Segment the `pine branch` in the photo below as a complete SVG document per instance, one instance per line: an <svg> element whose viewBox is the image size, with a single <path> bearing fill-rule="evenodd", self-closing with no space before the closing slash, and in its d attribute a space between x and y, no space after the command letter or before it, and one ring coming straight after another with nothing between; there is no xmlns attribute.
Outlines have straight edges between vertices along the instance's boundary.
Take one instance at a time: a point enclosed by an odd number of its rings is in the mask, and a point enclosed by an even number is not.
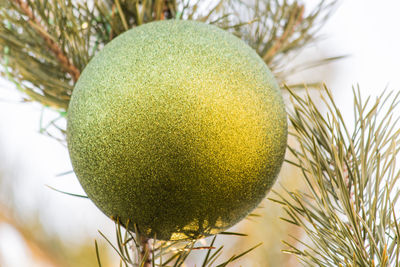
<svg viewBox="0 0 400 267"><path fill-rule="evenodd" d="M19 89L28 95L31 99L56 108L66 109L72 90L74 82L79 76L79 66L88 58L83 47L76 48L82 41L82 34L78 35L68 30L68 20L62 18L62 16L71 17L73 12L71 7L59 6L55 3L12 1L0 10L1 25L0 30L0 46L4 52L2 56L4 68L2 73L16 84ZM59 18L57 13L63 13Z"/></svg>
<svg viewBox="0 0 400 267"><path fill-rule="evenodd" d="M400 94L384 93L371 104L369 98L363 102L359 90L354 92L354 125L352 131L344 120L341 112L336 105L330 92L325 86L323 99L327 109L327 115L321 113L308 93L303 99L292 90L288 89L292 97L293 111L290 115L293 130L292 134L298 141L297 147L293 146L289 148L298 161L293 163L302 173L309 191L287 191L286 195L275 192L277 198L272 200L283 206L288 216L284 220L301 228L307 236L306 240L296 240L305 247L301 250L287 242L289 248L288 252L295 254L301 261L310 266L398 266L400 253L398 246L400 235L395 209L399 198L400 172L396 166L396 157L400 151L400 133L397 114L400 101Z"/></svg>
<svg viewBox="0 0 400 267"><path fill-rule="evenodd" d="M293 74L295 70L291 70L287 68L289 64L307 45L316 40L318 32L332 14L338 4L337 0L320 0L318 5L314 9L310 10L300 1L255 1L250 4L244 1L236 0L229 8L235 16L230 17L230 22L242 23L246 21L251 23L244 24L240 27L232 27L232 32L244 40L257 51L260 56L271 69L280 82L283 84L289 75ZM323 64L329 63L324 59L320 59L318 63ZM305 61L303 65L308 65Z"/></svg>
<svg viewBox="0 0 400 267"><path fill-rule="evenodd" d="M59 61L61 65L65 70L66 72L70 74L74 82L76 82L80 76L80 72L77 67L73 65L67 57L53 38L47 33L47 29L43 26L38 18L34 16L33 12L29 6L28 3L22 0L12 0L20 9L22 14L25 14L28 18L27 24L28 22L34 30L35 29L39 35L43 38L49 50L51 50Z"/></svg>
<svg viewBox="0 0 400 267"><path fill-rule="evenodd" d="M150 239L142 236L140 238L140 245L141 249L139 261L143 267L151 267L152 264L151 263L150 255L152 252L152 250L150 244Z"/></svg>
<svg viewBox="0 0 400 267"><path fill-rule="evenodd" d="M296 28L302 23L303 19L304 9L304 5L294 5L294 9L290 10L290 14L288 19L284 27L284 30L280 37L276 37L276 41L273 41L269 49L265 49L263 57L264 61L268 64L270 64L275 55L281 50L282 50L288 41L288 38L292 36L295 32Z"/></svg>
<svg viewBox="0 0 400 267"><path fill-rule="evenodd" d="M281 82L287 75L284 60L290 53L300 49L313 40L318 30L329 16L336 1L321 1L317 8L304 15L306 8L297 0L289 1L267 1L257 0L254 5L244 4L240 1L217 1L214 6L206 8L203 1L183 0L179 2L172 0L133 0L95 0L91 7L85 2L51 0L47 1L13 0L0 9L0 46L4 65L3 75L15 83L17 87L31 99L66 112L73 87L81 72L92 57L109 41L130 28L156 20L176 18L192 19L215 24L234 33L250 44L273 70ZM248 13L247 17L243 17L242 13Z"/></svg>

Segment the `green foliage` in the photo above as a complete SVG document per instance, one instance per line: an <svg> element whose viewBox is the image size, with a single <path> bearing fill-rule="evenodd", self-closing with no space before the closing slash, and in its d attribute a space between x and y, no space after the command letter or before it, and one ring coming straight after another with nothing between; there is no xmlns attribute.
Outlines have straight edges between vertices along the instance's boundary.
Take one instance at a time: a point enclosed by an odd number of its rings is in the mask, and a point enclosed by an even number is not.
<svg viewBox="0 0 400 267"><path fill-rule="evenodd" d="M327 114L322 114L308 93L304 99L291 90L293 109L290 118L293 128L292 134L298 142L298 147L293 146L289 149L298 161L291 163L301 169L308 191L288 191L286 195L277 193L278 198L274 200L283 206L288 216L284 220L303 229L309 239L305 240L294 237L304 248L300 250L287 241L289 248L288 252L293 253L308 266L399 266L400 251L398 245L400 233L396 211L398 207L400 170L396 166L396 160L400 147L400 131L398 125L398 107L400 94L384 93L372 103L370 97L363 102L359 90L354 92L354 125L350 128L334 101L330 91L325 88L325 94L321 98L326 106Z"/></svg>
<svg viewBox="0 0 400 267"><path fill-rule="evenodd" d="M133 266L154 267L158 266L163 267L171 266L176 267L184 266L186 260L193 251L202 250L208 250L202 261L202 267L213 267L211 266L223 267L235 261L259 247L262 243L256 245L237 255L233 255L225 261L218 263L223 251L223 245L217 248L214 245L218 235L214 235L209 246L197 245L199 240L183 241L158 241L156 237L150 240L140 235L138 231L125 230L117 220L115 225L116 229L116 246L102 233L98 232L109 244L120 257L120 265L127 267ZM101 267L101 254L98 248L97 242L95 242L96 254L99 266ZM219 235L235 235L240 237L246 235L241 233L227 232L223 232Z"/></svg>
<svg viewBox="0 0 400 267"><path fill-rule="evenodd" d="M290 69L286 66L309 44L316 41L317 33L330 16L338 2L336 1L321 1L311 10L306 8L302 1L249 1L235 0L223 5L221 10L212 23L216 23L217 25L230 31L244 40L252 47L256 50L259 55L271 69L282 84L288 76L299 69L296 67ZM339 59L334 57L301 64L302 66L307 65L315 66L319 64L324 64L328 61Z"/></svg>
<svg viewBox="0 0 400 267"><path fill-rule="evenodd" d="M251 5L238 0L232 1L219 0L210 8L206 6L204 1L183 0L179 1L171 0L94 0L92 4L86 1L30 0L11 0L1 4L0 12L0 51L3 76L14 82L19 89L31 100L39 102L43 105L66 111L74 85L87 63L102 47L116 36L130 28L152 21L166 19L181 19L196 20L215 24L236 34L252 46L276 74L281 82L284 78L285 59L289 59L290 52L297 51L313 40L318 30L324 23L336 1L321 1L315 9L305 12L305 6L298 0L287 1L279 0L274 1L258 0ZM244 18L243 13L247 14Z"/></svg>

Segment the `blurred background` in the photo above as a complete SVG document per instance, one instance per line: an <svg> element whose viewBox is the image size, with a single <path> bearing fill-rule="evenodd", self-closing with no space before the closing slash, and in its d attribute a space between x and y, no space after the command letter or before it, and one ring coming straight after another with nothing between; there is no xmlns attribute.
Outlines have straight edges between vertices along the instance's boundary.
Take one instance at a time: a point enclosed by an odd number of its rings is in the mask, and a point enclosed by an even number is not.
<svg viewBox="0 0 400 267"><path fill-rule="evenodd" d="M21 96L12 83L0 78L0 266L11 267L40 266L97 266L94 244L94 239L98 240L104 266L118 266L119 262L117 256L100 236L98 230L111 238L115 236L114 223L103 215L89 200L70 196L52 190L48 186L76 194L84 194L75 176L68 172L72 170L66 147L54 139L44 135L40 131L55 115L49 110L45 110L38 104L22 103ZM333 92L338 105L351 123L352 115L352 86L360 86L363 96L378 96L386 87L390 90L400 90L400 40L398 10L400 10L400 2L395 0L374 1L370 0L343 1L321 32L319 41L305 49L292 64L296 65L309 59L345 55L350 55L346 58L331 64L298 73L291 78L291 82L298 83L313 81L324 81ZM278 218L284 215L279 207L267 200L254 212L262 216L244 220L231 230L246 233L249 237L231 237L223 241L227 257L261 242L265 244L231 266L299 266L295 258L281 252L285 247L280 240L287 239L288 234L299 236L298 230ZM274 189L280 190L280 183L290 188L301 187L300 177L290 166L284 165ZM315 0L304 0L306 7L319 2Z"/></svg>

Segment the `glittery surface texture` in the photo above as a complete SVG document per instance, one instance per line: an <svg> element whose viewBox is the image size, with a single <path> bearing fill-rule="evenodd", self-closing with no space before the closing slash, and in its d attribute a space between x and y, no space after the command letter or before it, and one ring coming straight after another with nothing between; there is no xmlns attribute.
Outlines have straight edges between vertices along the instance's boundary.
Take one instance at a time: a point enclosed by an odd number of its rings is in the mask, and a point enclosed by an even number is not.
<svg viewBox="0 0 400 267"><path fill-rule="evenodd" d="M217 27L191 21L170 20L150 23L130 30L114 39L87 65L75 87L68 111L67 140L73 168L83 188L91 200L109 217L118 218L122 223L129 220L131 226L135 223L142 234L164 240L191 239L218 233L234 225L248 214L259 204L273 184L283 162L287 139L287 118L280 90L271 72L255 52L242 41Z"/></svg>

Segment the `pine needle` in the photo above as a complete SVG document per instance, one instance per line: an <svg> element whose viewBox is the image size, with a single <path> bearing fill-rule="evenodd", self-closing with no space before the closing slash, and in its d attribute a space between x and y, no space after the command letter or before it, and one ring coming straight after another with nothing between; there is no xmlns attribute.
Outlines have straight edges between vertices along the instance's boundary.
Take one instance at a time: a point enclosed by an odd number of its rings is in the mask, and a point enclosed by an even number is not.
<svg viewBox="0 0 400 267"><path fill-rule="evenodd" d="M45 185L49 188L57 192L71 196L76 197L88 199L88 197L83 195L76 194L67 192L60 190L48 185Z"/></svg>

